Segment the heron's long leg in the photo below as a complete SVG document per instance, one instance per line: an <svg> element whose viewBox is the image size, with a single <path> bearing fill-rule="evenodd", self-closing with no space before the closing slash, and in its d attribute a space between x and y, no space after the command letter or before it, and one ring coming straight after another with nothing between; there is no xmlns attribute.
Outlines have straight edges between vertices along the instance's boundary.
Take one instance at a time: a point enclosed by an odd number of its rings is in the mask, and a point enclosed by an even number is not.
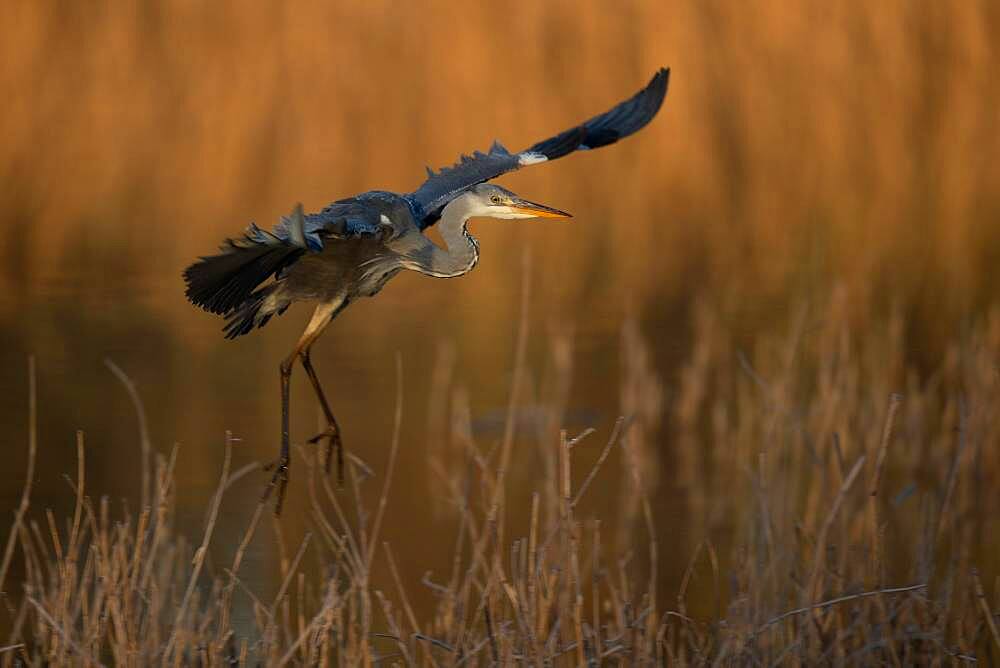
<svg viewBox="0 0 1000 668"><path fill-rule="evenodd" d="M273 464L274 473L262 497L262 501L267 499L277 486L277 494L275 508L275 514L280 516L289 477L288 473L290 461L290 417L289 413L290 395L290 381L293 364L298 352L297 348L289 357L282 361L280 368L281 407L282 412L281 425L281 442L279 458L277 462Z"/></svg>
<svg viewBox="0 0 1000 668"><path fill-rule="evenodd" d="M290 380L293 365L296 359L306 351L329 323L339 303L325 303L318 306L306 328L292 352L280 365L282 417L280 454L271 480L263 495L265 501L277 486L275 514L280 515L289 478L290 458Z"/></svg>
<svg viewBox="0 0 1000 668"><path fill-rule="evenodd" d="M344 464L343 447L339 426L326 398L314 368L311 362L311 346L307 346L301 353L300 358L303 366L313 386L316 395L329 426L326 431L310 439L310 443L317 443L324 438L328 439L325 461L325 472L330 472L333 451L336 450L338 467L338 481L342 486L344 479Z"/></svg>

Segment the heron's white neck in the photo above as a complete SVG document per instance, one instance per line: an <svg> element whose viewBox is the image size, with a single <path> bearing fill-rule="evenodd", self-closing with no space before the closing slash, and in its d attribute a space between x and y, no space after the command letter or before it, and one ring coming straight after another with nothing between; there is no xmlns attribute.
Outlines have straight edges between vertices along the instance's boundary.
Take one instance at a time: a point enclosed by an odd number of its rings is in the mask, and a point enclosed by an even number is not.
<svg viewBox="0 0 1000 668"><path fill-rule="evenodd" d="M454 199L443 209L441 219L438 227L447 248L446 252L434 253L431 260L433 275L441 277L453 277L462 275L472 270L478 261L479 255L478 243L468 231L466 225L469 218L479 214L477 201L467 194Z"/></svg>

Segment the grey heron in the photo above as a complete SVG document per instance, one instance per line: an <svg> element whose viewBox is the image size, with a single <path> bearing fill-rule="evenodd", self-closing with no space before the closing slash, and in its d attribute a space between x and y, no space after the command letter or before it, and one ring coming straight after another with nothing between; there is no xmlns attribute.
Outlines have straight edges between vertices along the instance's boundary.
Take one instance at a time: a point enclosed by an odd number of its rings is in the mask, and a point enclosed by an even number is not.
<svg viewBox="0 0 1000 668"><path fill-rule="evenodd" d="M513 154L496 140L488 151L462 157L456 165L429 172L423 184L408 195L374 190L331 203L317 213L305 214L300 204L270 232L251 224L242 236L225 241L219 254L203 257L185 270L186 296L195 305L226 318L225 337L234 338L251 332L299 301L317 302L315 311L291 353L280 364L281 412L281 448L265 498L277 487L275 513L280 514L289 476L290 455L289 412L290 376L297 359L306 372L327 422L327 428L308 442L326 441L325 467L329 473L333 451L337 453L339 479L343 480L343 447L341 431L310 359L311 347L330 322L356 298L375 296L391 278L405 268L438 278L458 277L474 269L479 256L479 245L466 226L471 217L510 219L570 217L568 213L525 199L489 181L519 168L560 158L573 152L607 146L641 129L658 113L667 91L670 70L661 68L641 91L606 112ZM440 248L424 234L435 223L447 248Z"/></svg>

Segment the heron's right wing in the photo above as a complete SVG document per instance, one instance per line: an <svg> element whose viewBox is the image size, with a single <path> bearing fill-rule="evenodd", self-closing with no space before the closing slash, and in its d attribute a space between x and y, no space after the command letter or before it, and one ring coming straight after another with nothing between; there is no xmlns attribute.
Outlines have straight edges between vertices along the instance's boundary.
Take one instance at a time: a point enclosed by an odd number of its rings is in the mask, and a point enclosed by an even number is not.
<svg viewBox="0 0 1000 668"><path fill-rule="evenodd" d="M462 156L461 161L436 173L429 171L428 179L414 192L406 196L415 212L421 228L425 228L437 221L444 206L469 188L525 166L560 158L578 150L586 150L606 146L634 133L649 123L659 110L666 94L669 80L669 69L661 68L643 89L611 109L559 134L536 143L526 150L512 154L496 141L488 153L477 152L472 156Z"/></svg>

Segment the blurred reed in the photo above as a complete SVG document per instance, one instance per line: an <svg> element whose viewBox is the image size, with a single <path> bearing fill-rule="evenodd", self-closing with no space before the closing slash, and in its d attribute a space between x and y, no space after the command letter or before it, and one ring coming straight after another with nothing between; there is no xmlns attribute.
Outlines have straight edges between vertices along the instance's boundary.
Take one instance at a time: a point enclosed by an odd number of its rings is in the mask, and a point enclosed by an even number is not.
<svg viewBox="0 0 1000 668"><path fill-rule="evenodd" d="M631 291L641 299L683 300L694 285L730 295L728 307L745 316L825 293L834 278L844 284L855 319L869 312L864 304L898 302L929 344L945 345L950 322L995 300L1000 252L1000 168L996 165L997 51L991 45L1000 17L989 1L917 4L901 0L874 3L587 3L559 0L543 3L329 3L163 3L86 7L62 3L13 2L6 8L0 43L0 91L7 102L0 118L0 216L9 230L0 251L0 288L15 295L83 273L92 287L118 282L124 275L134 293L174 278L179 268L252 220L265 224L300 199L309 207L368 188L412 189L421 181L423 162L439 166L498 137L516 148L596 112L639 86L658 65L670 64L675 74L664 114L640 137L607 152L509 178L511 185L580 213L576 235L557 235L559 256L544 256L564 303L581 304ZM521 239L487 230L487 241L498 257ZM156 311L174 316L188 313L180 299L157 303ZM489 285L508 281L505 266L486 263ZM459 289L464 301L484 293L483 284Z"/></svg>

